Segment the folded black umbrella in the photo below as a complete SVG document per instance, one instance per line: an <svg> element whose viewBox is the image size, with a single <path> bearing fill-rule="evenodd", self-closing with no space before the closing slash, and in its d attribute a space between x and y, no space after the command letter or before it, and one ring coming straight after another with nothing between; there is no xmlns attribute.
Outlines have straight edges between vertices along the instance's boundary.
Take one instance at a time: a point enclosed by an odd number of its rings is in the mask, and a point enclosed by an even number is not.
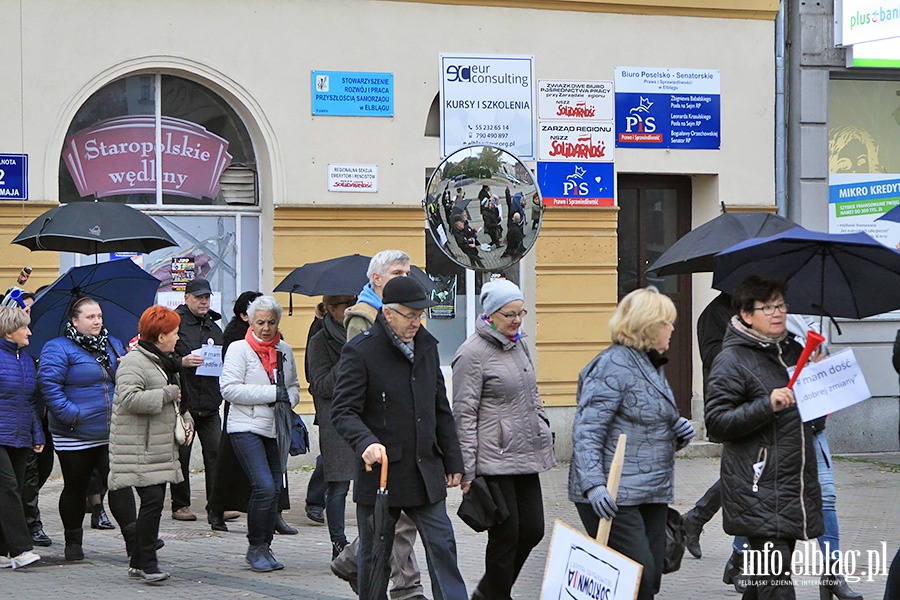
<svg viewBox="0 0 900 600"><path fill-rule="evenodd" d="M494 482L489 482L480 476L472 481L469 491L463 495L463 500L458 510L457 514L469 527L478 532L484 531L495 525L503 522L509 515L509 511L499 486Z"/></svg>

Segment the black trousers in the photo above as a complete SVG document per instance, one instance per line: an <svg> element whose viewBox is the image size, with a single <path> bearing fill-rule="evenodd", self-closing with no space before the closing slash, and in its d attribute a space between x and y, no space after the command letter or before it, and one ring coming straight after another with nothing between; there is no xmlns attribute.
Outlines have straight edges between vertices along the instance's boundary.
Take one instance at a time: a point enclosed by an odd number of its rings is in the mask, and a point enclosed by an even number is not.
<svg viewBox="0 0 900 600"><path fill-rule="evenodd" d="M488 530L488 541L485 556L485 573L477 587L476 594L487 600L509 600L511 596L511 589L531 551L543 538L545 529L541 487L538 473L524 475L494 476L485 476L486 480L496 482L499 486L510 513L508 518Z"/></svg>
<svg viewBox="0 0 900 600"><path fill-rule="evenodd" d="M215 480L215 472L222 428L220 415L216 413L208 416L193 416L196 440L198 436L202 446L207 502L211 495ZM184 481L178 484L171 484L172 512L191 505L190 472L190 458L193 444L179 447L179 455ZM208 501L205 510L209 510Z"/></svg>
<svg viewBox="0 0 900 600"><path fill-rule="evenodd" d="M689 511L689 514L699 526L703 526L720 510L721 506L720 480L716 480L697 502L694 508Z"/></svg>
<svg viewBox="0 0 900 600"><path fill-rule="evenodd" d="M796 541L792 540L776 538L752 538L748 539L752 551L765 551L765 544L772 543L767 555L769 564L761 565L760 560L756 560L755 564L749 565L749 571L753 585L748 586L742 597L743 600L792 600L796 598L791 576L791 560ZM760 575L764 565L768 575Z"/></svg>
<svg viewBox="0 0 900 600"><path fill-rule="evenodd" d="M107 481L109 470L108 444L83 450L67 451L56 451L64 481L64 486L59 498L59 511L65 530L81 530L85 514L85 499L93 470L96 468L103 481ZM109 506L114 518L122 529L136 520L136 511L133 491L130 487L108 492Z"/></svg>
<svg viewBox="0 0 900 600"><path fill-rule="evenodd" d="M49 432L46 416L43 420L43 426L46 442L42 453L36 453L32 450L27 454L25 476L22 494L22 502L29 531L33 534L43 529L39 506L39 492L51 473L54 465L54 456L52 438Z"/></svg>
<svg viewBox="0 0 900 600"><path fill-rule="evenodd" d="M17 448L6 446L0 446L0 555L16 556L33 548L31 536L26 523L23 510L21 493L24 480L27 454L34 451L30 448Z"/></svg>
<svg viewBox="0 0 900 600"><path fill-rule="evenodd" d="M136 538L130 562L131 567L140 569L146 573L159 573L156 547L159 531L161 515L164 506L166 483L156 485L135 488L140 498L140 508L135 525Z"/></svg>
<svg viewBox="0 0 900 600"><path fill-rule="evenodd" d="M667 504L644 504L635 506L619 506L610 531L608 546L642 565L643 569L637 600L651 600L660 589L663 567L665 547L667 512ZM576 508L588 535L595 537L600 521L590 504L576 503Z"/></svg>

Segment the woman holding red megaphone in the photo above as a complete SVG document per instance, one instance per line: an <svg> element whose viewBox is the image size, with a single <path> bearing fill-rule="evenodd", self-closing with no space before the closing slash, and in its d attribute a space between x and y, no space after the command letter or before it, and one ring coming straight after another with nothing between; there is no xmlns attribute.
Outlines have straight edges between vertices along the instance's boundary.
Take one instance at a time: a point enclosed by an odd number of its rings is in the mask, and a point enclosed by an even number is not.
<svg viewBox="0 0 900 600"><path fill-rule="evenodd" d="M754 584L748 591L754 597L795 598L789 566L796 541L819 537L824 530L812 427L801 420L789 382L787 368L798 363L802 349L787 330L786 285L783 281L751 275L733 292L732 299L736 314L729 324L720 353L711 368L705 401L706 424L710 437L723 442L721 465L721 487L724 530L730 534L749 538L749 550L755 551L756 565L768 559L768 568L749 573Z"/></svg>

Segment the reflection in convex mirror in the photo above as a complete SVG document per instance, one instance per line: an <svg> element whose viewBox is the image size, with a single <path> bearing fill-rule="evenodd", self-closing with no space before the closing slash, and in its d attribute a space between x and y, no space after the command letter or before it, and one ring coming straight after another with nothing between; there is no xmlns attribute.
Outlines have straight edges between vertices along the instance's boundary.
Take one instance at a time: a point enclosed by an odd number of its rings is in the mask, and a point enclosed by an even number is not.
<svg viewBox="0 0 900 600"><path fill-rule="evenodd" d="M515 264L533 247L539 231L543 212L543 204L540 192L531 172L523 162L508 151L490 146L469 146L455 152L442 161L428 181L425 207L429 228L438 246L453 261L463 267L480 271L501 271Z"/></svg>

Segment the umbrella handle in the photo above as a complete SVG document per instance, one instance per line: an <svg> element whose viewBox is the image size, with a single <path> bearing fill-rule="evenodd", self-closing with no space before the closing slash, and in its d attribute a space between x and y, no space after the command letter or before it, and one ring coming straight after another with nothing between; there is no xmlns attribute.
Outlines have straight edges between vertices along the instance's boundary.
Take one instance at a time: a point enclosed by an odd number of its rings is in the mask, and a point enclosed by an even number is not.
<svg viewBox="0 0 900 600"><path fill-rule="evenodd" d="M388 465L388 461L387 454L385 449L381 449L381 458L380 489L387 489ZM365 468L366 472L372 472L372 465L366 463Z"/></svg>

